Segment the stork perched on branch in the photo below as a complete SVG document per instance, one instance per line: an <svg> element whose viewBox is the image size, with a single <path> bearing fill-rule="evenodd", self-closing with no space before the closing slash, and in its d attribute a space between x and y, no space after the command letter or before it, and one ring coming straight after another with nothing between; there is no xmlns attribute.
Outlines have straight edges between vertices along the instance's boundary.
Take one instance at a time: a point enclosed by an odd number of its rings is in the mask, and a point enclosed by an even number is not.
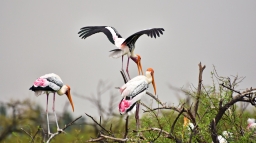
<svg viewBox="0 0 256 143"><path fill-rule="evenodd" d="M57 75L53 73L49 74L47 74L38 78L30 88L30 90L34 91L36 96L38 96L44 93L46 93L47 97L46 114L47 112L47 120L48 134L50 135L49 121L48 112L48 97L50 93L53 93L53 105L52 109L55 115L56 123L57 127L57 131L62 131L59 127L57 120L57 117L55 111L55 93L56 93L61 96L62 95L66 94L66 95L69 100L73 111L74 111L74 105L72 99L72 97L70 91L70 86L66 85L64 85L60 77Z"/></svg>
<svg viewBox="0 0 256 143"><path fill-rule="evenodd" d="M156 93L156 89L154 77L154 71L152 68L148 68L146 72L146 75L140 75L135 77L129 81L120 88L121 96L122 94L122 99L119 104L119 110L120 114L126 114L126 112L129 116L130 114L135 112L136 102L140 100L141 99L143 95L145 95L150 83L152 83L154 90L155 95Z"/></svg>
<svg viewBox="0 0 256 143"><path fill-rule="evenodd" d="M120 35L114 27L106 26L88 26L80 29L80 31L78 33L80 38L85 39L90 36L96 33L103 32L107 37L111 43L115 45L119 49L114 49L109 52L113 52L108 56L115 58L118 58L122 56L122 66L121 70L123 70L123 56L126 55L128 56L126 71L128 75L129 79L130 79L129 71L128 70L129 62L129 58L131 58L137 65L139 74L140 76L140 71L143 75L143 71L141 63L141 59L140 55L134 53L135 45L136 42L139 37L145 34L152 38L160 37L161 33L162 35L164 30L163 28L154 28L143 30L140 31L133 34L127 38L125 39Z"/></svg>

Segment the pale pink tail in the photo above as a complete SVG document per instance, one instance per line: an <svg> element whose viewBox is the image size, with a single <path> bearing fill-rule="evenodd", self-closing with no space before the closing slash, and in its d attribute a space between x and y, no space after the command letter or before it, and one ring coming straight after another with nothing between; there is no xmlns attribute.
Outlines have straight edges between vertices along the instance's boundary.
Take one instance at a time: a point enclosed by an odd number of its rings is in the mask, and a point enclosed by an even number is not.
<svg viewBox="0 0 256 143"><path fill-rule="evenodd" d="M38 96L44 93L44 91L35 91L35 95Z"/></svg>
<svg viewBox="0 0 256 143"><path fill-rule="evenodd" d="M113 52L108 56L114 58L118 58L122 56L123 55L123 51L120 49L116 49L112 50L109 52Z"/></svg>

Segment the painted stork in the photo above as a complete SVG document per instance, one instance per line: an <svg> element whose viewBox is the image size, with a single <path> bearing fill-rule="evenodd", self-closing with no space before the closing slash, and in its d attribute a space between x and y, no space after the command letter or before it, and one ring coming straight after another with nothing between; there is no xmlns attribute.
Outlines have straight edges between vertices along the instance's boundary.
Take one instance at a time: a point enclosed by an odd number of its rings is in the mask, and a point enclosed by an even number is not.
<svg viewBox="0 0 256 143"><path fill-rule="evenodd" d="M189 119L186 117L184 117L184 121L183 128L187 128L188 131L189 129L189 131L194 129L194 127L195 127L193 123L191 123Z"/></svg>
<svg viewBox="0 0 256 143"><path fill-rule="evenodd" d="M192 124L188 118L184 116L184 120L182 132L182 137L183 139L185 132L187 137L188 134L190 137L191 132L191 130L192 132L195 127L193 123ZM185 129L187 130L184 130Z"/></svg>
<svg viewBox="0 0 256 143"><path fill-rule="evenodd" d="M156 89L154 77L154 71L152 68L148 68L144 77L144 75L140 75L135 77L129 81L120 88L121 96L122 94L122 99L119 104L119 111L121 115L126 113L129 115L135 112L136 106L135 106L137 101L141 99L143 95L145 95L150 83L152 83L154 90L155 95L156 93Z"/></svg>
<svg viewBox="0 0 256 143"><path fill-rule="evenodd" d="M256 120L253 118L248 118L247 123L248 123L247 128L248 129L255 129L256 127Z"/></svg>
<svg viewBox="0 0 256 143"><path fill-rule="evenodd" d="M130 76L128 70L129 62L129 58L131 58L137 65L139 74L140 76L140 72L141 72L143 76L143 72L141 63L141 59L140 55L134 53L135 45L135 43L139 37L145 34L151 37L152 38L160 37L160 34L163 34L164 29L162 28L154 28L143 30L140 31L133 34L127 38L125 39L120 35L114 27L106 26L88 26L80 29L80 31L78 33L80 38L85 39L90 36L96 33L103 32L107 37L111 43L115 45L119 49L114 49L109 52L112 52L109 56L113 58L118 58L122 56L122 66L121 70L123 70L123 56L126 55L128 56L126 71L128 75L128 76L130 80Z"/></svg>
<svg viewBox="0 0 256 143"><path fill-rule="evenodd" d="M229 139L233 138L233 133L227 131L223 131L222 134L223 135L218 135L217 138L219 142L220 143L228 143L227 139Z"/></svg>
<svg viewBox="0 0 256 143"><path fill-rule="evenodd" d="M74 105L72 99L72 97L70 91L70 86L66 85L64 85L60 77L57 75L53 73L49 73L51 74L46 74L38 78L30 88L30 90L34 91L36 96L38 96L44 93L46 93L47 97L47 103L46 108L47 118L48 134L52 134L50 132L49 124L48 111L48 97L50 93L53 93L53 105L52 109L55 115L56 122L57 126L57 131L62 131L59 127L57 120L57 117L55 111L55 95L56 91L59 96L66 94L68 99L69 99L73 112L74 110Z"/></svg>

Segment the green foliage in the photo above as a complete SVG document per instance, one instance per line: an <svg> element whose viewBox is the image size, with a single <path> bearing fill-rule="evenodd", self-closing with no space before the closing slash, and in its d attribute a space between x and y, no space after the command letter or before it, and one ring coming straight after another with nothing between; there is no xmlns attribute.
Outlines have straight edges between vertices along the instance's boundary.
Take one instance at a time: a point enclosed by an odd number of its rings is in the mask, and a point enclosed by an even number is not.
<svg viewBox="0 0 256 143"><path fill-rule="evenodd" d="M151 111L146 108L143 110L147 110L140 119L140 129L137 131L134 115L129 117L128 134L129 142L147 142L164 143L177 142L177 138L184 142L212 142L212 130L210 127L211 123L224 105L230 102L233 98L234 93L232 90L219 86L220 82L228 85L231 83L229 78L227 78L216 76L216 73L212 72L212 85L206 87L202 84L202 89L200 93L199 106L197 113L195 117L196 125L195 130L192 131L188 126L184 126L184 117L186 116L190 117L189 112L193 113L194 111L193 107L198 96L197 89L193 90L182 90L186 98L181 99L179 106L176 107L172 106L165 106L168 107L173 107L172 109L158 110ZM46 119L45 114L41 107L26 99L23 101L11 101L8 103L0 103L0 142L7 143L26 143L31 141L31 136L35 136L34 142L44 142L47 137L42 133L46 131ZM51 142L52 143L68 142L75 143L83 143L91 139L99 137L99 133L117 138L123 138L125 130L125 117L115 114L111 114L106 117L102 117L101 124L110 134L102 129L101 127L87 118L83 118L77 121L76 123L65 130L67 134L61 134L55 137ZM217 134L221 135L223 131L227 131L233 134L231 137L225 137L228 142L239 142L243 143L252 142L256 142L254 131L246 129L248 118L253 118L256 112L254 109L244 110L248 103L243 104L235 104L230 106L225 112L216 126ZM65 111L59 115L59 125L62 128L69 123L74 120L70 113ZM56 131L56 126L51 126L51 131ZM236 83L230 87L237 87L238 83ZM114 142L110 139L104 139L108 142ZM38 130L38 135L34 135ZM184 112L180 111L184 108Z"/></svg>

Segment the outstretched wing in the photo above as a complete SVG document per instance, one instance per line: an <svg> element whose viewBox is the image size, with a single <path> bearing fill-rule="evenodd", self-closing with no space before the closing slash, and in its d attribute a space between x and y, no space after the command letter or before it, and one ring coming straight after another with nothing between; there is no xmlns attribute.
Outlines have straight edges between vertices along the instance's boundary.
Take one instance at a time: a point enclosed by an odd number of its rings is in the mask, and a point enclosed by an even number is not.
<svg viewBox="0 0 256 143"><path fill-rule="evenodd" d="M160 34L163 34L164 29L162 28L151 28L153 29L148 29L137 32L128 37L122 44L123 45L127 45L129 48L131 52L135 47L134 45L138 38L144 34L145 34L150 37L153 38L160 37Z"/></svg>
<svg viewBox="0 0 256 143"><path fill-rule="evenodd" d="M81 28L79 32L78 33L80 38L85 39L90 36L96 33L103 32L107 37L112 44L116 44L114 43L115 39L113 38L122 38L121 36L114 27L106 26L89 26Z"/></svg>

